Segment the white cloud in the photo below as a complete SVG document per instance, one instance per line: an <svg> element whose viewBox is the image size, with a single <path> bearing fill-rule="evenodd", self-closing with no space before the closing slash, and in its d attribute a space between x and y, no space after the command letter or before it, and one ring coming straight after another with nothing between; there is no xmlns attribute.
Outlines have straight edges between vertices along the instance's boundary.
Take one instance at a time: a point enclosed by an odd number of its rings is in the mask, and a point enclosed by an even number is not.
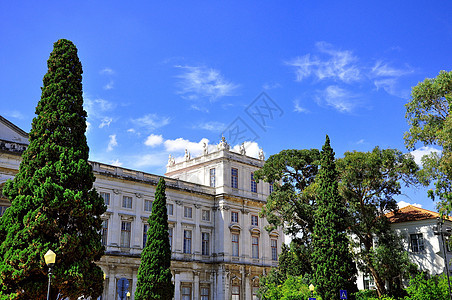
<svg viewBox="0 0 452 300"><path fill-rule="evenodd" d="M294 101L294 112L303 113L307 113L310 111L300 105L300 101L297 99L295 100Z"/></svg>
<svg viewBox="0 0 452 300"><path fill-rule="evenodd" d="M156 135L153 134L149 135L144 143L146 145L151 147L155 147L163 143L163 139L162 135Z"/></svg>
<svg viewBox="0 0 452 300"><path fill-rule="evenodd" d="M91 129L92 126L90 122L86 121L86 133L88 133Z"/></svg>
<svg viewBox="0 0 452 300"><path fill-rule="evenodd" d="M120 159L118 159L110 161L110 164L114 166L120 167L124 164L118 160Z"/></svg>
<svg viewBox="0 0 452 300"><path fill-rule="evenodd" d="M221 132L225 129L226 125L225 123L215 121L211 121L209 122L199 123L191 128L196 129L201 129L213 132Z"/></svg>
<svg viewBox="0 0 452 300"><path fill-rule="evenodd" d="M184 95L184 98L191 100L195 100L201 97L202 98L206 97L213 101L219 98L233 95L238 87L238 85L227 80L221 75L219 71L211 68L196 66L175 66L185 71L177 77L181 79L179 83L180 89L177 93Z"/></svg>
<svg viewBox="0 0 452 300"><path fill-rule="evenodd" d="M106 84L103 88L106 90L110 90L114 88L114 81L112 80L110 80L109 83Z"/></svg>
<svg viewBox="0 0 452 300"><path fill-rule="evenodd" d="M277 83L266 83L263 85L263 89L268 90L279 88L283 87L282 86L281 84Z"/></svg>
<svg viewBox="0 0 452 300"><path fill-rule="evenodd" d="M364 144L365 144L365 140L364 139L360 139L360 140L356 142L357 145Z"/></svg>
<svg viewBox="0 0 452 300"><path fill-rule="evenodd" d="M127 131L127 132L132 133L136 133L136 130L133 128L129 128Z"/></svg>
<svg viewBox="0 0 452 300"><path fill-rule="evenodd" d="M115 73L114 70L113 70L110 68L107 67L103 69L99 72L100 74L113 75Z"/></svg>
<svg viewBox="0 0 452 300"><path fill-rule="evenodd" d="M4 116L8 117L9 118L24 119L24 115L20 112L16 110L12 110L14 111L8 111L4 112Z"/></svg>
<svg viewBox="0 0 452 300"><path fill-rule="evenodd" d="M167 163L168 157L166 153L158 153L154 154L147 154L134 157L133 158L132 165L134 168L149 167L161 167L166 165Z"/></svg>
<svg viewBox="0 0 452 300"><path fill-rule="evenodd" d="M354 56L352 52L345 50L343 51L334 49L332 45L324 42L320 42L315 45L321 54L326 54L327 58L323 60L317 56L312 56L309 54L299 57L285 63L295 68L296 81L300 81L312 75L320 80L327 79L331 79L348 83L360 80L362 76L359 66L357 64L358 58Z"/></svg>
<svg viewBox="0 0 452 300"><path fill-rule="evenodd" d="M113 110L116 106L115 104L107 100L103 99L98 99L92 100L88 95L84 93L83 95L84 101L84 108L87 112L89 118L103 118L105 112Z"/></svg>
<svg viewBox="0 0 452 300"><path fill-rule="evenodd" d="M154 129L162 127L170 123L170 119L166 117L161 117L156 114L149 114L137 119L133 119L132 122L137 126L146 128L149 130L154 130Z"/></svg>
<svg viewBox="0 0 452 300"><path fill-rule="evenodd" d="M408 67L405 69L399 69L389 66L390 65L381 61L377 61L372 69L372 74L376 77L398 77L412 73L413 73L413 69Z"/></svg>
<svg viewBox="0 0 452 300"><path fill-rule="evenodd" d="M110 135L109 138L109 142L107 147L107 151L109 152L113 150L114 147L118 145L118 143L116 139L116 134L112 135Z"/></svg>
<svg viewBox="0 0 452 300"><path fill-rule="evenodd" d="M437 153L439 156L441 153L441 151L430 146L424 146L409 153L412 155L413 155L415 161L420 167L422 164L422 157L426 155L428 155L432 153Z"/></svg>
<svg viewBox="0 0 452 300"><path fill-rule="evenodd" d="M166 151L171 152L180 152L185 151L186 148L190 153L192 157L197 156L203 153L203 147L204 143L208 144L209 140L205 138L202 139L198 142L192 142L183 138L176 138L178 139L170 140L166 140L165 139L164 144ZM210 145L208 146L212 146L214 145Z"/></svg>
<svg viewBox="0 0 452 300"><path fill-rule="evenodd" d="M99 128L102 128L106 126L109 127L111 123L113 120L112 118L108 117L104 117L102 120L101 125L100 123Z"/></svg>
<svg viewBox="0 0 452 300"><path fill-rule="evenodd" d="M409 203L404 201L400 201L398 202L397 203L398 207L401 208L411 205L417 207L422 208L422 205L417 203Z"/></svg>
<svg viewBox="0 0 452 300"><path fill-rule="evenodd" d="M258 158L260 149L258 143L256 142L245 141L244 144L246 152L246 155L251 157ZM232 150L238 153L240 153L240 148L241 144L236 144L238 145L233 146Z"/></svg>
<svg viewBox="0 0 452 300"><path fill-rule="evenodd" d="M317 98L317 104L324 104L332 107L340 112L352 112L355 107L359 104L354 100L357 97L344 89L334 85L327 87Z"/></svg>

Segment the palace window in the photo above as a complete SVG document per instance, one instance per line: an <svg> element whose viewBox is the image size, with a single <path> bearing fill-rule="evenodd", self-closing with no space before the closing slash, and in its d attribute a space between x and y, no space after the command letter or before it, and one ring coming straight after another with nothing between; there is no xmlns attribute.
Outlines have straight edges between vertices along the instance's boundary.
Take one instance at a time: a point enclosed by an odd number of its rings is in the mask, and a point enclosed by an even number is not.
<svg viewBox="0 0 452 300"><path fill-rule="evenodd" d="M127 208L131 209L132 207L132 197L128 196L123 196L122 206L123 208Z"/></svg>
<svg viewBox="0 0 452 300"><path fill-rule="evenodd" d="M169 238L170 249L172 249L173 233L173 228L170 227L168 230L168 234Z"/></svg>
<svg viewBox="0 0 452 300"><path fill-rule="evenodd" d="M421 234L410 234L411 248L412 252L419 252L424 251L424 242L423 235Z"/></svg>
<svg viewBox="0 0 452 300"><path fill-rule="evenodd" d="M210 251L209 252L210 242L210 234L208 233L202 232L202 255L209 255Z"/></svg>
<svg viewBox="0 0 452 300"><path fill-rule="evenodd" d="M251 173L251 192L256 193L257 193L257 183L254 178L254 173Z"/></svg>
<svg viewBox="0 0 452 300"><path fill-rule="evenodd" d="M210 220L210 211L208 210L202 210L202 220L205 221L209 222Z"/></svg>
<svg viewBox="0 0 452 300"><path fill-rule="evenodd" d="M210 185L211 187L215 187L216 182L214 181L216 181L215 172L215 168L211 168L213 169L210 169Z"/></svg>
<svg viewBox="0 0 452 300"><path fill-rule="evenodd" d="M269 182L269 194L271 194L272 193L274 189L273 182Z"/></svg>
<svg viewBox="0 0 452 300"><path fill-rule="evenodd" d="M0 217L3 215L8 207L9 206L0 206Z"/></svg>
<svg viewBox="0 0 452 300"><path fill-rule="evenodd" d="M259 258L259 237L252 236L252 258L257 259Z"/></svg>
<svg viewBox="0 0 452 300"><path fill-rule="evenodd" d="M210 298L209 299L210 294L209 289L210 291L209 287L201 287L200 293L201 299L202 300L209 300Z"/></svg>
<svg viewBox="0 0 452 300"><path fill-rule="evenodd" d="M271 256L273 261L277 261L278 260L277 245L277 239L271 239Z"/></svg>
<svg viewBox="0 0 452 300"><path fill-rule="evenodd" d="M251 225L256 226L258 226L258 216L256 215L251 215Z"/></svg>
<svg viewBox="0 0 452 300"><path fill-rule="evenodd" d="M191 253L192 231L190 230L184 230L184 238L183 249L183 253L189 254Z"/></svg>
<svg viewBox="0 0 452 300"><path fill-rule="evenodd" d="M173 204L167 204L167 214L169 215L173 215L173 208L174 208Z"/></svg>
<svg viewBox="0 0 452 300"><path fill-rule="evenodd" d="M130 248L131 230L131 222L123 221L121 223L121 235L120 246L126 248Z"/></svg>
<svg viewBox="0 0 452 300"><path fill-rule="evenodd" d="M181 288L182 300L189 300L193 299L191 297L191 287L186 286L182 286Z"/></svg>
<svg viewBox="0 0 452 300"><path fill-rule="evenodd" d="M239 255L239 234L232 234L232 256L238 257Z"/></svg>
<svg viewBox="0 0 452 300"><path fill-rule="evenodd" d="M231 168L231 187L237 189L238 187L238 169L234 168Z"/></svg>
<svg viewBox="0 0 452 300"><path fill-rule="evenodd" d="M187 218L192 218L192 207L184 206L184 217Z"/></svg>
<svg viewBox="0 0 452 300"><path fill-rule="evenodd" d="M107 242L108 226L108 219L106 219L102 221L101 238L101 244L105 246L106 244L107 246Z"/></svg>
<svg viewBox="0 0 452 300"><path fill-rule="evenodd" d="M104 199L104 202L106 205L110 205L110 193L104 192L100 192L101 197Z"/></svg>
<svg viewBox="0 0 452 300"><path fill-rule="evenodd" d="M240 300L240 286L236 285L233 285L232 288L232 298L230 299L235 300Z"/></svg>
<svg viewBox="0 0 452 300"><path fill-rule="evenodd" d="M145 200L144 203L144 211L151 212L152 210L152 206L153 202L150 200Z"/></svg>
<svg viewBox="0 0 452 300"><path fill-rule="evenodd" d="M149 225L148 224L144 224L143 229L143 248L145 248L147 240L147 234L149 227Z"/></svg>
<svg viewBox="0 0 452 300"><path fill-rule="evenodd" d="M231 211L231 222L234 223L238 223L238 212L233 211L232 213Z"/></svg>

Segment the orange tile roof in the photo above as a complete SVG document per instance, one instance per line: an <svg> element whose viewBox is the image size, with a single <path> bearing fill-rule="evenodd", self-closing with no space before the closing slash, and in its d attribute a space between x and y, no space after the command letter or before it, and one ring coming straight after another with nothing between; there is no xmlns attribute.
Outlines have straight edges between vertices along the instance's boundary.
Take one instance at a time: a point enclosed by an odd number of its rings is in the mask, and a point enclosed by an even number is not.
<svg viewBox="0 0 452 300"><path fill-rule="evenodd" d="M410 205L400 209L397 211L390 212L384 215L389 219L389 223L399 223L403 222L423 220L430 219L435 219L441 216L439 213L428 210ZM452 221L452 217L446 217L451 221Z"/></svg>

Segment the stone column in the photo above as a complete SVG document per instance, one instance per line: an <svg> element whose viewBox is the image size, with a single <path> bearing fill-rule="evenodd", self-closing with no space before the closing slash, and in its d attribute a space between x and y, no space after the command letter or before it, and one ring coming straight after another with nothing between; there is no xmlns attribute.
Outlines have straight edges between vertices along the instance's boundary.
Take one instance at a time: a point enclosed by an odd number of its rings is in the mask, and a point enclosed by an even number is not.
<svg viewBox="0 0 452 300"><path fill-rule="evenodd" d="M115 267L112 265L110 265L108 269L108 275L107 273L108 279L108 284L107 299L117 299L115 298L116 294L116 281L115 276L116 272L115 271Z"/></svg>
<svg viewBox="0 0 452 300"><path fill-rule="evenodd" d="M175 289L174 298L175 300L179 300L181 296L180 295L180 273L179 271L175 271L174 274L175 279L174 281Z"/></svg>
<svg viewBox="0 0 452 300"><path fill-rule="evenodd" d="M194 300L198 300L199 298L200 293L199 290L199 271L193 271L194 280L193 285L194 296L193 298Z"/></svg>
<svg viewBox="0 0 452 300"><path fill-rule="evenodd" d="M132 299L136 298L134 296L137 286L137 277L138 267L134 267L136 266L132 267L132 287L130 293L131 291L131 299Z"/></svg>

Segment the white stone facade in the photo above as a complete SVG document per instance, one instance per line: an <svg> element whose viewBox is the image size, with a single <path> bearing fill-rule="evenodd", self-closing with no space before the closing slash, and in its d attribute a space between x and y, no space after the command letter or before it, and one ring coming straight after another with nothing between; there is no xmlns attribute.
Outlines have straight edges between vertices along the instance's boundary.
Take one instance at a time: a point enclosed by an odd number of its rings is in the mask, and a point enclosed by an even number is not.
<svg viewBox="0 0 452 300"><path fill-rule="evenodd" d="M172 249L172 261L171 268L175 285L175 299L254 299L253 295L259 286L259 276L267 273L271 267L277 265L277 259L284 237L281 228L269 233L264 228L268 223L258 215L269 194L270 185L263 182L255 183L252 179L252 173L264 165L263 155L260 160L230 151L230 147L223 138L215 151L192 159L188 154L184 161L177 163L170 157L165 176L167 187L166 191L169 215L168 219L170 230L169 236ZM99 263L106 275L103 299L119 299L116 291L118 280L125 277L130 285L129 291L133 300L136 287L136 278L145 237L145 228L154 196L156 185L160 176L91 161L96 178L95 187L107 201L107 211L103 216L104 222L103 241L107 250ZM21 151L12 151L3 146L0 159L0 174L3 181L14 176L18 169ZM23 136L23 132L3 118L0 121L0 140L9 141L18 146L27 144L10 137ZM9 204L2 195L3 207Z"/></svg>

